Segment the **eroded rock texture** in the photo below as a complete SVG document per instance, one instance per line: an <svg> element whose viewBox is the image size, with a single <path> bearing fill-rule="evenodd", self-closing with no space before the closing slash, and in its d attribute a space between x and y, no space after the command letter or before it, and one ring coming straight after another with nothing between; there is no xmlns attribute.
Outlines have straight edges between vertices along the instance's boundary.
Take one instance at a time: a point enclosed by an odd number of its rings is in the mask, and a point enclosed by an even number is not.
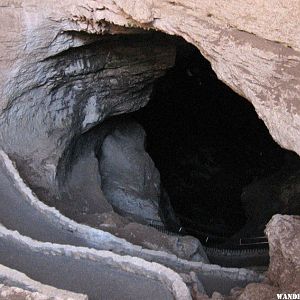
<svg viewBox="0 0 300 300"><path fill-rule="evenodd" d="M9 287L2 285L0 285L0 295L2 299L13 300L22 300L26 299L31 300L45 300L56 299L45 295L39 294L41 293L27 291L20 288L13 287Z"/></svg>
<svg viewBox="0 0 300 300"><path fill-rule="evenodd" d="M100 154L100 171L102 183L102 189L106 197L118 212L122 215L131 217L137 221L144 222L151 220L161 223L159 212L160 186L160 175L148 153L145 150L145 132L139 124L132 122L123 122L118 125L110 135L106 136L101 147Z"/></svg>
<svg viewBox="0 0 300 300"><path fill-rule="evenodd" d="M299 292L300 274L300 220L299 216L275 215L268 224L266 232L269 238L270 252L271 259L268 274L269 279L275 286L279 286L282 291L288 291L291 293L295 293Z"/></svg>
<svg viewBox="0 0 300 300"><path fill-rule="evenodd" d="M300 5L298 0L272 0L267 3L260 1L235 0L229 1L148 0L144 1L114 0L93 1L89 0L44 1L32 0L1 0L0 8L0 145L16 162L21 173L38 195L50 203L61 202L64 197L72 199L72 188L79 183L75 174L84 170L89 164L80 165L73 150L80 136L104 121L107 117L136 110L147 103L151 90L151 83L173 64L175 52L172 46L154 38L150 35L138 36L142 29L154 29L173 35L179 35L199 48L202 54L208 59L219 78L253 104L259 116L266 124L273 138L283 147L300 154L300 108L299 104L300 88ZM294 291L299 281L299 237L298 218L276 216L268 227L271 249L270 280L281 288ZM102 207L91 195L86 206L89 211L111 211L111 206L104 201ZM92 154L86 157L94 167L97 158ZM122 37L112 37L106 34L127 34ZM98 185L96 179L88 184ZM79 186L84 186L85 182L81 181Z"/></svg>
<svg viewBox="0 0 300 300"><path fill-rule="evenodd" d="M231 299L245 300L248 299L262 299L269 300L277 298L277 293L299 294L300 272L300 220L299 216L275 215L273 217L267 226L266 233L268 237L270 249L270 264L267 275L267 279L265 283L259 284L256 283L250 284L243 290L233 290Z"/></svg>
<svg viewBox="0 0 300 300"><path fill-rule="evenodd" d="M1 145L11 156L15 158L21 171L33 187L45 199L60 198L56 185L60 160L62 160L60 172L66 173L65 168L69 165L64 156L66 149L71 148L74 140L92 127L102 122L106 117L136 110L147 103L151 89L151 84L167 67L171 66L174 58L174 52L170 46L154 40L151 36L141 37L104 37L92 44L83 37L78 37L83 44L88 42L89 46L78 49L70 49L60 54L48 57L28 64L20 69L15 78L15 86L11 88L6 96L9 100L8 106L1 114Z"/></svg>
<svg viewBox="0 0 300 300"><path fill-rule="evenodd" d="M66 299L64 300L71 299L76 299L76 297L65 297L64 298L59 296L55 297L56 296L50 296L46 294L42 294L38 292L33 292L29 290L25 290L21 288L15 287L7 286L0 284L0 295L1 299L12 300L55 300ZM78 297L78 299L87 299L87 297L81 298Z"/></svg>
<svg viewBox="0 0 300 300"><path fill-rule="evenodd" d="M172 64L172 53L160 43L136 44L127 42L114 48L114 41L106 42L99 36L83 36L77 32L102 34L109 33L135 33L141 29L154 29L181 36L198 47L211 64L220 79L253 103L259 116L263 119L275 140L284 147L300 153L299 130L300 57L299 50L299 1L273 1L262 5L258 0L251 4L246 1L210 1L206 2L172 1L145 1L135 2L122 0L114 1L56 1L16 0L2 2L0 11L2 23L0 64L1 120L1 146L18 161L30 166L23 171L29 182L43 193L57 194L55 184L58 163L64 150L72 139L108 116L137 109L147 102L148 88L153 78L161 75L161 71ZM101 40L90 47L83 47L77 52L74 48L91 43L96 40Z"/></svg>
<svg viewBox="0 0 300 300"><path fill-rule="evenodd" d="M300 241L300 219L298 216L278 215L275 214L267 226L266 233L268 237L270 248L270 265L267 273L267 277L265 281L261 283L252 283L248 285L243 289L239 288L232 289L230 295L226 296L216 293L215 293L210 297L202 295L196 295L195 298L200 300L213 299L219 300L223 299L230 300L248 300L257 299L268 300L277 299L277 294L295 294L294 298L299 294L300 272L300 261L299 257Z"/></svg>

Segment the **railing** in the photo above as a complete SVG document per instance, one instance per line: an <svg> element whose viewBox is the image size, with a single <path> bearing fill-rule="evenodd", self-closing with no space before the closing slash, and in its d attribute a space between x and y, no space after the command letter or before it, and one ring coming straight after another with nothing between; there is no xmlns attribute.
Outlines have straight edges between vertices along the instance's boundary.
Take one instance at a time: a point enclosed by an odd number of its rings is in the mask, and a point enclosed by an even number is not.
<svg viewBox="0 0 300 300"><path fill-rule="evenodd" d="M265 248L269 247L268 246L268 241L266 236L242 237L238 239L234 239L230 240L230 238L222 236L218 236L211 234L206 233L208 232L199 231L189 227L178 227L178 231L174 232L167 230L165 226L160 222L156 220L147 219L147 225L154 228L163 233L175 236L192 235L199 239L204 246L211 247L219 247L220 249L224 248L237 249ZM198 225L194 223L195 227Z"/></svg>

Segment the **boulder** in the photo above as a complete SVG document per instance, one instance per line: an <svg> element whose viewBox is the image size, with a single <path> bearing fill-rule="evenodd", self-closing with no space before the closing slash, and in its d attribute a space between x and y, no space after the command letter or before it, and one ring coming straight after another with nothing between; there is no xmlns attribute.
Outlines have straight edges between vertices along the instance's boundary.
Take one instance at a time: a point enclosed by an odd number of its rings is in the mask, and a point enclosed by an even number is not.
<svg viewBox="0 0 300 300"><path fill-rule="evenodd" d="M270 250L270 264L268 272L268 277L273 285L278 286L283 293L299 293L300 279L300 216L274 215L267 226L266 233L268 237Z"/></svg>
<svg viewBox="0 0 300 300"><path fill-rule="evenodd" d="M105 196L117 212L134 220L146 223L156 222L161 223L161 219L159 215L160 183L160 175L153 162L145 149L145 132L141 126L134 122L124 122L119 123L111 134L107 135L103 142L99 153L100 161L100 171L102 190Z"/></svg>
<svg viewBox="0 0 300 300"><path fill-rule="evenodd" d="M293 297L298 297L299 293L300 275L300 216L274 215L268 224L266 230L266 234L268 238L270 250L270 263L266 279L264 283L252 283L247 285L245 289L234 289L231 291L231 295L228 299L248 300L257 299L270 300L277 299L277 294L297 294Z"/></svg>

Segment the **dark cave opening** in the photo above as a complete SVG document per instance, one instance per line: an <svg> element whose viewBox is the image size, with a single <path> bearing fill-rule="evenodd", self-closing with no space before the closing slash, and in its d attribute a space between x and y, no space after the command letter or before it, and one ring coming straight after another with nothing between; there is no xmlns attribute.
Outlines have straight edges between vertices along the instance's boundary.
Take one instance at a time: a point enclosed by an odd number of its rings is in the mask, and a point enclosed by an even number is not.
<svg viewBox="0 0 300 300"><path fill-rule="evenodd" d="M234 236L244 228L248 221L244 205L241 200L244 188L249 185L271 176L280 170L284 164L287 151L283 149L274 142L263 122L258 117L252 105L246 100L234 92L217 78L210 65L195 47L181 40L177 40L177 49L176 64L164 77L157 80L150 101L147 106L131 114L143 127L147 134L147 150L159 171L161 178L161 183L168 195L177 217L186 233L207 241L208 237L213 237L218 241ZM268 220L266 216L250 233L245 230L244 234L253 237L263 236L263 227ZM270 214L274 213L271 208Z"/></svg>
<svg viewBox="0 0 300 300"><path fill-rule="evenodd" d="M115 65L120 59L123 63L117 73L108 73L108 81L105 86L112 95L107 94L108 104L114 99L116 103L108 109L106 120L94 126L90 125L86 130L75 136L61 159L59 177L61 197L71 201L62 201L56 207L75 220L108 230L102 213L109 217L113 233L128 238L127 233L122 232L125 223L132 222L155 227L163 232L177 235L190 235L199 239L203 245L214 248L230 249L242 241L247 249L258 245L266 246L267 242L263 236L265 225L274 214L300 214L298 186L300 177L300 166L298 156L282 148L274 142L263 122L258 117L251 103L235 93L219 80L198 49L181 39L152 34L141 37L131 37L125 40L114 37L117 56L105 55L104 59L112 59L114 72ZM84 116L95 117L94 105L83 109ZM116 88L111 90L111 78L119 78ZM97 95L104 88L95 81ZM156 39L158 49L150 50ZM140 240L152 238L145 233ZM98 109L103 110L103 99ZM111 65L105 63L110 72ZM107 80L105 73L101 80ZM146 104L152 90L150 101ZM108 46L108 53L113 50Z"/></svg>

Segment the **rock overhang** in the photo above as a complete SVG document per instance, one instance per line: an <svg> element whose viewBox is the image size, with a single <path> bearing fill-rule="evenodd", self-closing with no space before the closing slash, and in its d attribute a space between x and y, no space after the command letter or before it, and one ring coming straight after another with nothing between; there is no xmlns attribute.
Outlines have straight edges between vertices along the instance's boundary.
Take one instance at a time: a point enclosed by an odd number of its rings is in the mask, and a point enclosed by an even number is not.
<svg viewBox="0 0 300 300"><path fill-rule="evenodd" d="M18 22L11 27L9 44L15 49L2 63L4 67L1 78L1 90L7 93L10 85L4 84L11 76L14 63L17 58L19 66L22 60L37 60L48 55L84 43L81 38L77 39L62 37L61 33L72 31L101 34L131 33L137 31L153 29L182 37L199 48L201 52L211 63L218 77L238 93L242 95L253 104L259 116L266 124L273 138L283 147L300 153L300 145L297 139L299 123L299 45L298 2L292 0L288 2L278 1L262 4L258 1L251 5L246 1L217 2L209 1L198 5L181 1L148 1L144 2L116 1L90 2L86 1L60 3L56 0L42 5L37 1L22 1L4 5L1 14L13 15ZM5 107L6 100L3 96L1 107Z"/></svg>
<svg viewBox="0 0 300 300"><path fill-rule="evenodd" d="M216 4L213 0L199 5L182 1L146 1L142 2L121 1L66 1L62 3L54 0L46 3L31 1L14 1L5 3L0 9L7 31L1 36L0 79L1 111L2 124L10 122L18 113L25 102L19 104L10 119L3 118L3 111L8 111L15 105L8 97L20 83L17 78L21 75L25 77L29 66L69 49L91 43L94 37L72 34L75 32L99 34L138 33L144 30L154 29L172 35L178 35L197 46L201 52L211 63L218 77L234 90L252 103L257 113L267 126L274 140L284 147L300 154L300 142L298 138L300 126L299 113L300 78L299 29L298 21L299 15L298 1L272 1L267 4L256 1L249 6L248 1L220 1ZM95 101L91 96L87 106L91 108L82 120L88 130L88 124L92 124L97 117L93 109ZM56 164L47 163L43 172L47 172L49 178L55 179ZM7 137L1 140L3 146L9 145L9 129L5 129ZM17 98L22 95L22 85L20 91L15 94ZM31 122L35 115L24 117ZM51 152L55 153L57 147L52 147Z"/></svg>

